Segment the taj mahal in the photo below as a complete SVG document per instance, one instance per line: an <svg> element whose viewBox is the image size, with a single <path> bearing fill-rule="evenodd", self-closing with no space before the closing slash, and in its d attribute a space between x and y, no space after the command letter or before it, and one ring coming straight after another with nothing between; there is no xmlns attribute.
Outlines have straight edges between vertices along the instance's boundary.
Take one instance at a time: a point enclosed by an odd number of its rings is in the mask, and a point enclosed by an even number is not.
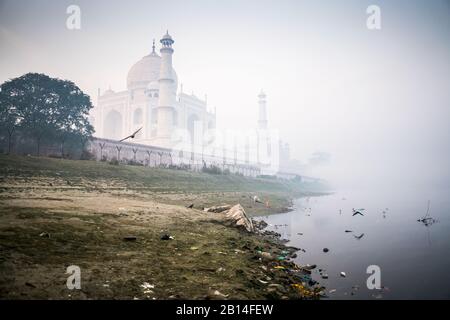
<svg viewBox="0 0 450 320"><path fill-rule="evenodd" d="M249 175L256 175L264 173L266 168L272 166L272 173L276 172L289 155L289 146L276 139L276 146L270 139L268 124L265 92L261 92L257 95L258 117L255 121L255 130L254 139L246 135L239 145L235 137L231 145L218 145L215 140L216 124L216 111L207 104L206 98L201 99L194 95L183 92L183 86L178 84L178 76L172 64L174 40L168 32L160 40L161 47L158 54L154 40L151 52L135 63L128 72L126 90L116 92L110 89L98 95L98 102L92 113L90 118L95 130L95 138L90 145L90 151L99 159L108 159L115 158L122 162L131 159L142 164L151 166L181 164L196 168L208 165L214 165L231 171ZM208 133L208 139L195 139L199 136L203 137ZM270 158L270 164L262 159ZM131 135L131 139L120 141Z"/></svg>
<svg viewBox="0 0 450 320"><path fill-rule="evenodd" d="M156 51L155 42L153 42L152 52L135 63L128 72L127 81L127 90L115 92L109 89L99 96L95 119L96 135L100 137L118 140L139 129L143 128L137 133L133 142L168 148L172 147L172 135L178 129L187 130L193 137L195 123L202 124L200 130L214 129L216 125L216 116L214 111L208 109L206 101L199 98L192 94L187 94L182 91L182 86L178 87L178 77L172 65L172 56L174 51L172 47L174 40L167 32L160 41L162 45L159 55Z"/></svg>

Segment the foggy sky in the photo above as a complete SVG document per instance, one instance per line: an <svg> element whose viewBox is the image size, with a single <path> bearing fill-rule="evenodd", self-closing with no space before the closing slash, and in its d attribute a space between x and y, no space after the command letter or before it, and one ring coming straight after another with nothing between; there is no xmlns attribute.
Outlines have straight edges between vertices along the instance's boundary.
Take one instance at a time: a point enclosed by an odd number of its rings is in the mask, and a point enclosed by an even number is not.
<svg viewBox="0 0 450 320"><path fill-rule="evenodd" d="M242 127L257 126L257 94L262 88L267 93L269 126L279 129L281 137L291 144L291 154L304 162L316 151L331 153L331 164L318 167L315 174L340 184L359 185L370 183L402 182L406 184L423 183L449 183L450 133L448 124L450 117L450 3L443 0L419 1L260 1L106 1L0 0L0 82L30 72L40 72L73 81L97 103L97 88L119 90L126 89L126 75L131 66L150 51L153 37L159 40L167 28L175 41L174 65L185 92L192 92L202 98L207 94L209 105L217 107L218 127ZM81 31L66 30L66 7L71 4L80 5L82 13ZM381 6L382 29L375 31L366 29L366 7L372 4Z"/></svg>

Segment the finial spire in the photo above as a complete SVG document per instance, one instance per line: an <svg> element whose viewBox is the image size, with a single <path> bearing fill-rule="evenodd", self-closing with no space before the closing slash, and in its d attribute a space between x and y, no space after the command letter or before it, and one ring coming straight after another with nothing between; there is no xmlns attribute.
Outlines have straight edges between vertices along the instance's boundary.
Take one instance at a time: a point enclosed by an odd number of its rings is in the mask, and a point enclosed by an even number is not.
<svg viewBox="0 0 450 320"><path fill-rule="evenodd" d="M155 53L155 39L153 39L152 52L153 53Z"/></svg>

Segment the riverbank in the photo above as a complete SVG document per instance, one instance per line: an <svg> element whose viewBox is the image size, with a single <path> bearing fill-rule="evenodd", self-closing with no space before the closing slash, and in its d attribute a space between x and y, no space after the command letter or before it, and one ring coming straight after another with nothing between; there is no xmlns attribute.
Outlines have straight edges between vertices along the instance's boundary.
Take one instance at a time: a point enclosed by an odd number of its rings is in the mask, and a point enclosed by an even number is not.
<svg viewBox="0 0 450 320"><path fill-rule="evenodd" d="M321 287L302 286L299 275L304 273L291 260L295 249L286 247L272 234L263 232L252 234L226 225L221 214L202 211L204 206L241 203L250 215L270 214L289 207L291 197L312 194L318 191L292 182L264 179L254 179L237 176L219 176L183 171L126 166L116 166L104 163L24 157L0 156L0 298L5 299L281 299L316 298ZM70 264L81 267L81 290L68 290L66 269ZM252 202L254 194L262 199L264 204Z"/></svg>

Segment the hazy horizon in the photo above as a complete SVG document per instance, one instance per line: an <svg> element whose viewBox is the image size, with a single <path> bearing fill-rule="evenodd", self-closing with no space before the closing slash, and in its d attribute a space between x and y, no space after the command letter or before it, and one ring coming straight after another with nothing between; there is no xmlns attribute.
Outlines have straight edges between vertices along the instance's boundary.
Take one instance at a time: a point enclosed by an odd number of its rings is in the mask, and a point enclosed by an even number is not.
<svg viewBox="0 0 450 320"><path fill-rule="evenodd" d="M257 120L257 95L262 88L267 93L269 126L279 130L281 138L290 144L292 157L306 163L314 151L325 152L331 155L330 164L318 167L313 173L340 186L360 186L364 184L391 185L399 182L407 186L423 184L449 186L450 134L448 123L450 116L450 1L346 1L338 4L334 1L234 1L219 2L201 1L56 1L46 0L20 1L0 0L0 82L31 72L38 72L73 81L97 103L97 89L104 91L109 87L116 91L126 90L126 76L132 65L150 52L153 39L159 40L167 28L174 39L174 67L186 93L193 92L202 99L207 93L209 105L216 108L218 127L255 127ZM79 5L82 13L81 30L67 30L66 25L66 8L73 3ZM382 30L368 30L366 26L366 8L373 3L381 7Z"/></svg>

